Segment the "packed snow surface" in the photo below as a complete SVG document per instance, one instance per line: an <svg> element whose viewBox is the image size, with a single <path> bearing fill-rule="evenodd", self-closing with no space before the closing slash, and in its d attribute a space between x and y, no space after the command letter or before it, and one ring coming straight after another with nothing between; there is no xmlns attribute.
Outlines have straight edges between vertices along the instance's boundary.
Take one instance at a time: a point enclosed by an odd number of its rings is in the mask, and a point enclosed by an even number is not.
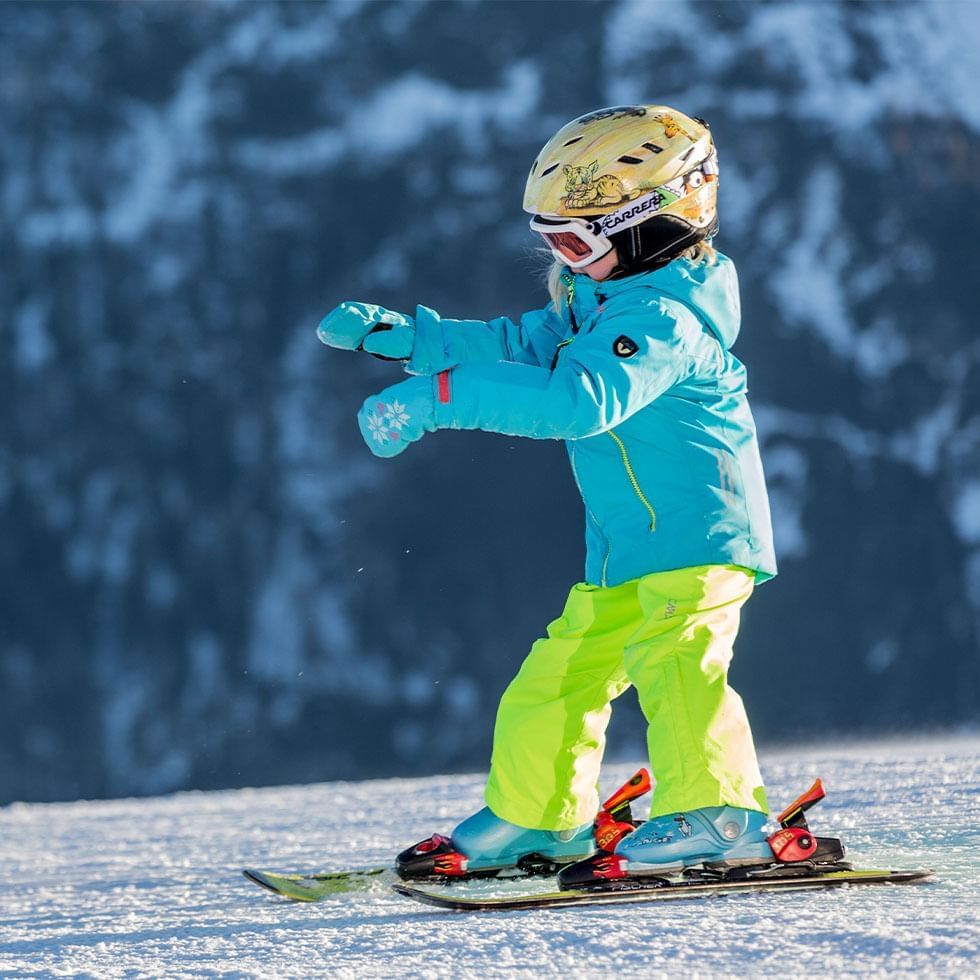
<svg viewBox="0 0 980 980"><path fill-rule="evenodd" d="M965 976L980 973L980 781L980 737L960 736L769 752L762 757L773 809L782 808L821 774L829 796L810 816L817 833L844 837L852 861L863 866L936 869L934 883L731 896L638 906L480 914L443 913L396 896L384 884L312 905L287 902L244 881L240 867L311 870L383 864L401 847L451 825L480 805L481 775L180 794L162 798L57 804L16 804L0 809L0 976L480 976L761 976ZM603 785L610 790L632 772L632 766L609 766Z"/></svg>

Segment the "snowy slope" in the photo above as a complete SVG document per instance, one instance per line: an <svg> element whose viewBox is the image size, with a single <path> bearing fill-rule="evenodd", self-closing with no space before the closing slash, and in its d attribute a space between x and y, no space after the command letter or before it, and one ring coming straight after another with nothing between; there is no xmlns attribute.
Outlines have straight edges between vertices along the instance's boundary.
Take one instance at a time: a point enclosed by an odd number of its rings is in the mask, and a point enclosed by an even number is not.
<svg viewBox="0 0 980 980"><path fill-rule="evenodd" d="M850 845L851 858L864 865L937 868L939 880L928 885L718 898L657 906L470 916L436 912L378 889L314 905L289 904L243 881L237 870L243 865L308 869L361 863L385 862L395 849L455 821L478 805L482 778L475 775L175 795L163 798L67 804L15 804L0 810L0 975L173 976L501 976L520 971L532 975L754 976L759 975L966 976L980 971L980 881L980 737L800 749L764 756L772 803L780 807L822 773L831 795L813 815L813 825L825 834L840 833ZM628 775L628 766L613 766L606 775L607 786Z"/></svg>

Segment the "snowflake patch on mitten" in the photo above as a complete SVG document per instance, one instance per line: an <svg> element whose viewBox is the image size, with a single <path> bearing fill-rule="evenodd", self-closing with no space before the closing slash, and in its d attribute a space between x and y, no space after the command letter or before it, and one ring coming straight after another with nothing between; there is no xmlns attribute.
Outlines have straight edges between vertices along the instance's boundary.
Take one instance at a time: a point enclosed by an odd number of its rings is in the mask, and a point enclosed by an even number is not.
<svg viewBox="0 0 980 980"><path fill-rule="evenodd" d="M405 410L406 406L395 400L390 403L379 401L372 412L367 416L367 425L373 439L380 444L385 444L391 441L398 441L401 437L400 430L410 421L411 417Z"/></svg>

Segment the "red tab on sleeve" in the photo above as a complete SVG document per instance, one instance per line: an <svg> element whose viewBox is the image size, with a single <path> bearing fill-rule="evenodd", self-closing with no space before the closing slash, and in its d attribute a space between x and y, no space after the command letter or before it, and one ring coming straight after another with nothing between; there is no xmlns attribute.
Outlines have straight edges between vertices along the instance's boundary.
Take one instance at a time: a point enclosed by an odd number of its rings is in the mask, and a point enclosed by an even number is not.
<svg viewBox="0 0 980 980"><path fill-rule="evenodd" d="M450 389L449 370L445 370L437 374L438 390L438 399L441 404L448 404L450 401Z"/></svg>

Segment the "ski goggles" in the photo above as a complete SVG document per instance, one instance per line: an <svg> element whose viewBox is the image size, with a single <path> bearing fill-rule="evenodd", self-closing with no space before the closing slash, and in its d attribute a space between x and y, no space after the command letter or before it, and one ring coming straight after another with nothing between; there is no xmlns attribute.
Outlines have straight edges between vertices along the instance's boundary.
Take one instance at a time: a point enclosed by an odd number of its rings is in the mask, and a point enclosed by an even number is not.
<svg viewBox="0 0 980 980"><path fill-rule="evenodd" d="M599 232L597 222L582 218L534 215L530 222L530 229L540 235L557 260L574 269L582 268L607 254L613 247L612 242Z"/></svg>

